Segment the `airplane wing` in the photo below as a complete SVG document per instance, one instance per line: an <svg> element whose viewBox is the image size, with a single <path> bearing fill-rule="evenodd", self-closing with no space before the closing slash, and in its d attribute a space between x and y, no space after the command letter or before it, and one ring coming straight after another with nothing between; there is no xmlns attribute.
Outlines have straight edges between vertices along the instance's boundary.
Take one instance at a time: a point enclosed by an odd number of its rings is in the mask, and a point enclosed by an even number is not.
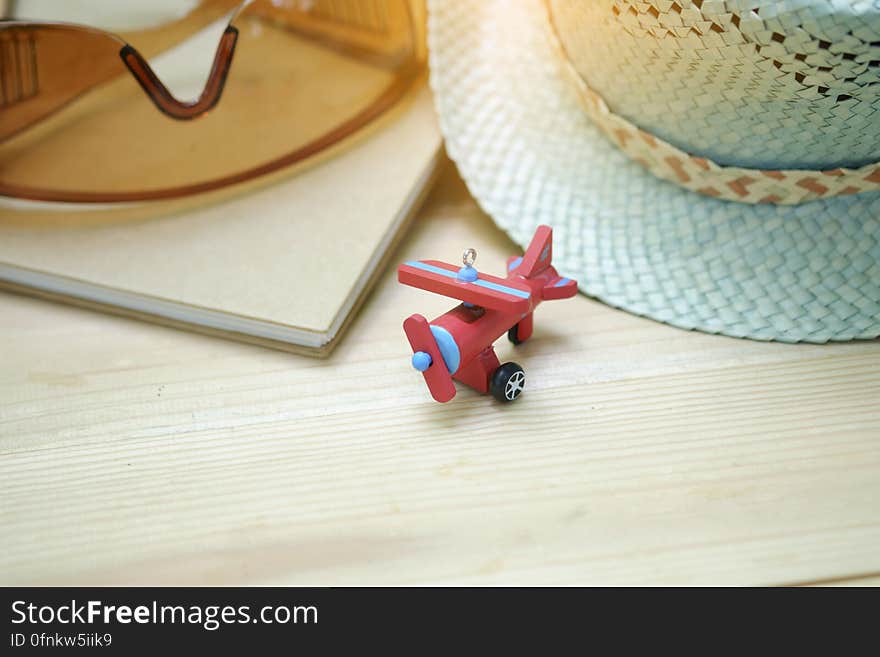
<svg viewBox="0 0 880 657"><path fill-rule="evenodd" d="M437 261L408 261L398 266L398 279L401 283L456 299L479 306L513 314L528 313L532 308L531 289L508 279L503 279L479 272L477 280L471 282L463 281L458 278L459 267Z"/></svg>
<svg viewBox="0 0 880 657"><path fill-rule="evenodd" d="M567 277L555 276L542 288L542 298L545 300L553 300L573 297L577 292L577 281Z"/></svg>

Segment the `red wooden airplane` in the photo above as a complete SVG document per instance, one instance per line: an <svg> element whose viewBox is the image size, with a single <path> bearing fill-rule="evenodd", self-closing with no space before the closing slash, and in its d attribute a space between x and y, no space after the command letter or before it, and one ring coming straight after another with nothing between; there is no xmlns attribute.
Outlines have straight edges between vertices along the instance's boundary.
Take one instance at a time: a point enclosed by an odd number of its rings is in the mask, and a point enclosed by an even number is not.
<svg viewBox="0 0 880 657"><path fill-rule="evenodd" d="M523 390L525 379L522 367L512 361L501 365L492 345L505 331L515 345L532 336L534 310L541 301L573 297L577 291L577 281L559 276L552 266L552 228L540 225L523 257L508 258L506 279L477 272L473 265L476 255L473 249L465 250L462 268L437 261L408 261L398 267L398 279L401 283L460 300L461 304L429 323L422 315L415 314L404 320L403 327L413 351L412 366L423 374L431 395L439 402L447 402L456 395L455 379L503 402L514 401Z"/></svg>

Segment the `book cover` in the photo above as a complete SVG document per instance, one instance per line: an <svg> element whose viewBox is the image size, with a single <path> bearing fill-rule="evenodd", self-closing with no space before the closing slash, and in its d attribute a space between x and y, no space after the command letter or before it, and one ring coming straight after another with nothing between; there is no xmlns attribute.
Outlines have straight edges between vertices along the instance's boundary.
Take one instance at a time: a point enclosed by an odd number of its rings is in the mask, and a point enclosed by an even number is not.
<svg viewBox="0 0 880 657"><path fill-rule="evenodd" d="M328 354L363 297L407 219L416 210L432 180L443 150L428 88L423 83L388 116L312 166L267 185L265 180L246 194L224 195L207 206L187 208L194 203L136 204L121 213L117 208L112 221L103 220L101 208L55 207L6 201L0 208L0 287L176 326L315 355Z"/></svg>

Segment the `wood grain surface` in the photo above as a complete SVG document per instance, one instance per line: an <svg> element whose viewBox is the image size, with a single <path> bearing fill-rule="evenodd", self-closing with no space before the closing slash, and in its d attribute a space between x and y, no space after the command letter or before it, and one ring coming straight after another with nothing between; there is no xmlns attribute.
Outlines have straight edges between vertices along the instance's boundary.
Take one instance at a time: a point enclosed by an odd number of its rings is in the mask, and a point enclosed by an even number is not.
<svg viewBox="0 0 880 657"><path fill-rule="evenodd" d="M526 393L508 407L464 388L449 405L435 404L412 367L400 322L413 311L432 317L447 310L451 301L397 285L392 264L333 356L317 360L3 293L0 303L0 584L796 584L877 583L880 568L880 342L820 346L762 343L682 331L616 310L583 296L540 307L533 339L518 347L499 342L499 358L522 363L529 378ZM465 246L478 249L478 267L499 273L515 246L480 212L450 168L393 258L457 259Z"/></svg>

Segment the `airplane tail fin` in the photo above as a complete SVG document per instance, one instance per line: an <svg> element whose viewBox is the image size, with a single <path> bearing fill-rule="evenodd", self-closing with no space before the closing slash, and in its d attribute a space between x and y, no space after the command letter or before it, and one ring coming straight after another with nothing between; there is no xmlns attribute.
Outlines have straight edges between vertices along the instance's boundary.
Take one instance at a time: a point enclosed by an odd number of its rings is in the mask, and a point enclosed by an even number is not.
<svg viewBox="0 0 880 657"><path fill-rule="evenodd" d="M551 265L552 257L552 230L549 226L541 225L537 229L529 246L526 250L519 264L512 269L518 274L526 278L531 278L539 275Z"/></svg>
<svg viewBox="0 0 880 657"><path fill-rule="evenodd" d="M560 276L552 266L552 229L548 226L543 225L538 227L534 236L524 255L520 258L511 258L508 262L508 268L509 272L523 277L527 279L544 278L541 295L544 300L552 300L573 297L577 292L577 282L567 277Z"/></svg>

